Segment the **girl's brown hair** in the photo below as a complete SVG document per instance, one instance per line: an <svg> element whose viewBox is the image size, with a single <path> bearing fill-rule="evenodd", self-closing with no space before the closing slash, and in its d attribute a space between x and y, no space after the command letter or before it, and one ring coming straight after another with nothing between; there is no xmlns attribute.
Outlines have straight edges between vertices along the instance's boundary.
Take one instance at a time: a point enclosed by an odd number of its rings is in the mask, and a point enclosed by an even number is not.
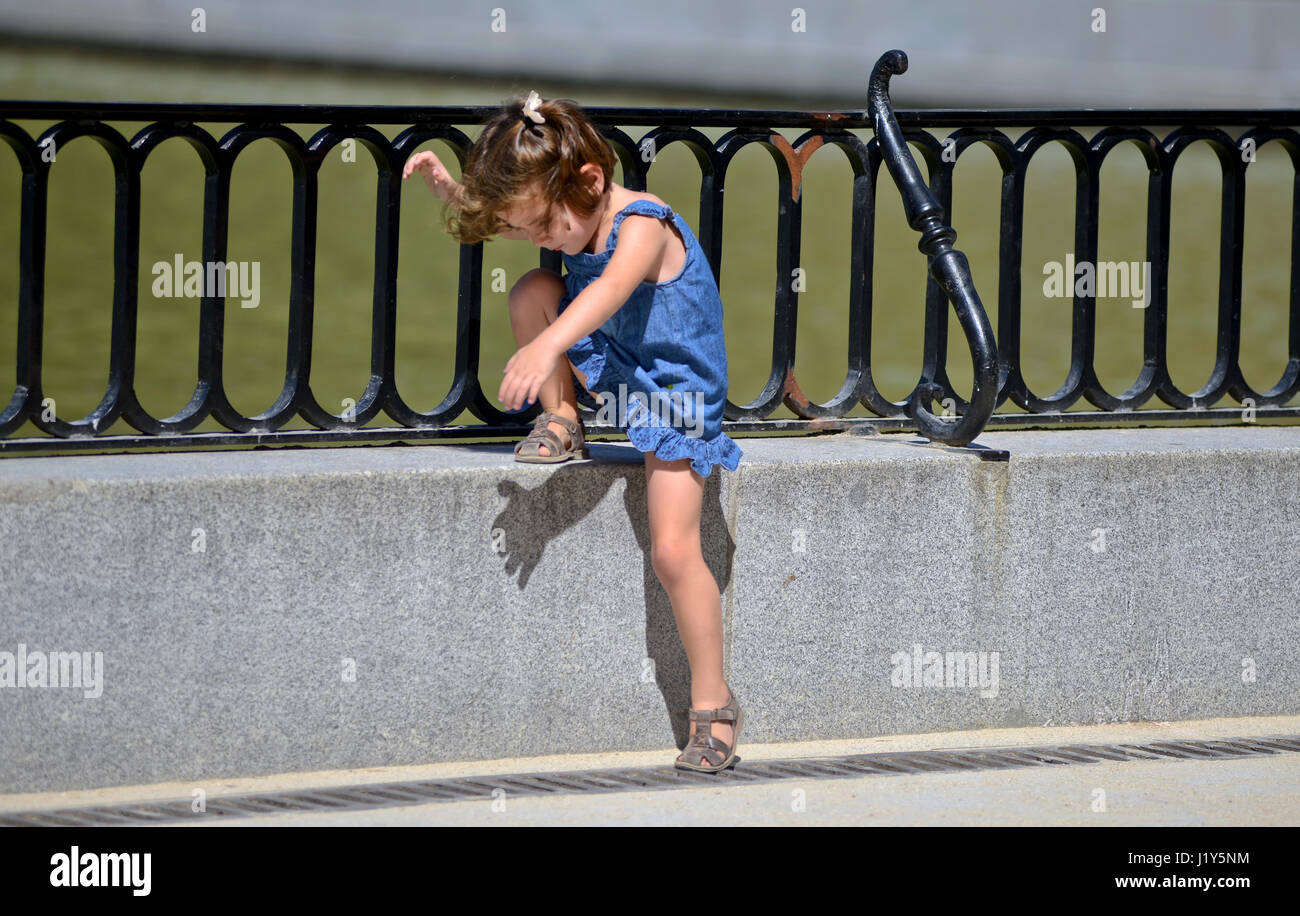
<svg viewBox="0 0 1300 916"><path fill-rule="evenodd" d="M543 100L536 110L545 120L537 124L524 114L524 98L511 99L489 120L467 156L459 194L453 199L446 215L447 231L461 243L474 244L499 233L507 226L500 214L537 184L546 200L545 220L549 222L554 204L563 204L580 217L591 216L602 198L578 171L588 162L598 164L604 172L604 187L607 191L614 175L615 159L611 148L578 105L570 100Z"/></svg>

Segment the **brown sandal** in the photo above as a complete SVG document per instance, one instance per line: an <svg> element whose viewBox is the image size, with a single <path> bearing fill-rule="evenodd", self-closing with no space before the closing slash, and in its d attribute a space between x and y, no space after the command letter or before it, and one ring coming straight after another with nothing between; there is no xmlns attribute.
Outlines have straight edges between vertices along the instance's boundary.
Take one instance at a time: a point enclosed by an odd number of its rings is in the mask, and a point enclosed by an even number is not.
<svg viewBox="0 0 1300 916"><path fill-rule="evenodd" d="M737 760L736 751L743 718L742 712L729 686L729 702L724 706L716 709L704 710L691 709L689 716L696 724L696 732L691 737L679 758L674 762L677 768L706 772L718 772L729 767ZM733 739L730 746L725 742L711 735L713 721L734 723Z"/></svg>
<svg viewBox="0 0 1300 916"><path fill-rule="evenodd" d="M580 418L577 423L555 413L544 411L535 420L533 429L526 438L517 443L514 449L517 461L528 463L559 463L576 457L589 458L589 453L584 440L585 429ZM570 442L566 450L556 433L547 427L550 422L557 422L567 431ZM540 445L545 445L550 451L550 455L541 455Z"/></svg>

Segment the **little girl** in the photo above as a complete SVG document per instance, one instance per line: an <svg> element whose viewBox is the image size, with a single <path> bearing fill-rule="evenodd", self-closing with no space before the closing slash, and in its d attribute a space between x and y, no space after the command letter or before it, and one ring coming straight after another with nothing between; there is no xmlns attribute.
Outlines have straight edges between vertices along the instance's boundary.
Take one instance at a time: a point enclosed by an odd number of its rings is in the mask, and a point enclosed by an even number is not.
<svg viewBox="0 0 1300 916"><path fill-rule="evenodd" d="M715 464L736 471L742 451L720 428L727 388L727 366L720 295L704 252L686 222L655 195L632 191L612 181L616 161L611 148L578 106L567 100L543 100L535 93L508 103L490 119L468 155L461 183L455 181L432 152L417 152L405 164L403 179L419 170L431 190L448 204L447 229L462 243L473 244L497 235L562 252L565 276L541 269L528 271L509 294L510 321L519 348L507 363L498 398L511 411L540 399L543 410L530 434L514 449L518 461L553 463L587 455L577 404L577 380L593 398L599 386L601 410L613 406L618 425L645 456L652 566L668 594L691 671L691 737L675 766L712 773L733 765L743 715L723 676L721 601L717 582L703 559L700 530L704 483Z"/></svg>

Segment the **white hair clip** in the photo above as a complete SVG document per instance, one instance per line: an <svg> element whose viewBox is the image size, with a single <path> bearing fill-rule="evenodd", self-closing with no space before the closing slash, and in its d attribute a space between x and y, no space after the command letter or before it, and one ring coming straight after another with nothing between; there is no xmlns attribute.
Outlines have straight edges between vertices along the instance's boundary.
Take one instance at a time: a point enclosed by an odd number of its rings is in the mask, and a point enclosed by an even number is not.
<svg viewBox="0 0 1300 916"><path fill-rule="evenodd" d="M538 110L542 102L541 98L536 91L530 91L523 107L523 114L535 123L540 124L546 123L544 117Z"/></svg>

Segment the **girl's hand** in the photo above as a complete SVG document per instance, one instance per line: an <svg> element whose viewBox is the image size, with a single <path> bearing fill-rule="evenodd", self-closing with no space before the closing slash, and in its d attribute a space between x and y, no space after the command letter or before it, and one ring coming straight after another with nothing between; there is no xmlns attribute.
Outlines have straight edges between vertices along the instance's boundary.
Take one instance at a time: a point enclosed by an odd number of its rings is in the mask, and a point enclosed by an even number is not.
<svg viewBox="0 0 1300 916"><path fill-rule="evenodd" d="M461 186L450 175L434 153L430 151L421 151L408 158L403 171L403 180L408 179L415 171L419 171L424 178L430 190L441 199L450 200Z"/></svg>
<svg viewBox="0 0 1300 916"><path fill-rule="evenodd" d="M504 370L504 378L497 397L508 410L517 410L526 404L531 404L536 398L542 385L553 373L560 354L539 337L518 350L508 361Z"/></svg>

